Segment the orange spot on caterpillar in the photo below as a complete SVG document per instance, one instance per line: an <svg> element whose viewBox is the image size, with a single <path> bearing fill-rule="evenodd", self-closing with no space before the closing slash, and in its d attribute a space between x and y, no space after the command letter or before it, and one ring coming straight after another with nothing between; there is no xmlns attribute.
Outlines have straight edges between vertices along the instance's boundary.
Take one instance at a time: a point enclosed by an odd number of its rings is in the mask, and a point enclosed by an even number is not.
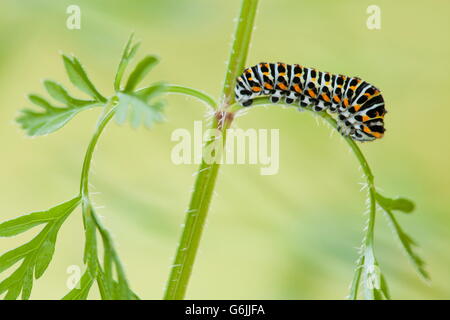
<svg viewBox="0 0 450 320"><path fill-rule="evenodd" d="M344 106L347 108L349 104L348 98L345 98L343 101Z"/></svg>
<svg viewBox="0 0 450 320"><path fill-rule="evenodd" d="M377 132L373 132L371 133L375 138L379 139L383 137L384 135L384 134Z"/></svg>
<svg viewBox="0 0 450 320"><path fill-rule="evenodd" d="M259 88L261 87L256 86L252 87L252 91L255 92L259 92L263 89Z"/></svg>
<svg viewBox="0 0 450 320"><path fill-rule="evenodd" d="M298 84L296 84L293 86L294 90L298 93L301 93L302 91L302 90Z"/></svg>
<svg viewBox="0 0 450 320"><path fill-rule="evenodd" d="M323 99L327 102L330 102L331 101L329 97L324 93L322 95Z"/></svg>
<svg viewBox="0 0 450 320"><path fill-rule="evenodd" d="M308 94L311 96L309 97L315 98L316 96L316 95L313 90L309 89L308 92Z"/></svg>
<svg viewBox="0 0 450 320"><path fill-rule="evenodd" d="M338 103L342 100L336 95L334 96L333 97L333 101L337 102Z"/></svg>
<svg viewBox="0 0 450 320"><path fill-rule="evenodd" d="M355 105L352 107L356 110L354 111L359 111L361 107L361 105Z"/></svg>
<svg viewBox="0 0 450 320"><path fill-rule="evenodd" d="M273 89L273 86L271 84L267 83L265 83L264 86L266 89Z"/></svg>
<svg viewBox="0 0 450 320"><path fill-rule="evenodd" d="M279 88L283 90L287 90L287 86L283 83L279 83L278 85L278 89Z"/></svg>

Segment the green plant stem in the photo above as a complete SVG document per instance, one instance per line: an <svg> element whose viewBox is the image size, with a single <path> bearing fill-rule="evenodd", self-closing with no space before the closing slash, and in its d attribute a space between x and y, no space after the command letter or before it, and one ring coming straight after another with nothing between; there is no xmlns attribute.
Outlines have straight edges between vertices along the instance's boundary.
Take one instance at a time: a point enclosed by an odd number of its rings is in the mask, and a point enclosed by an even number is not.
<svg viewBox="0 0 450 320"><path fill-rule="evenodd" d="M190 204L186 214L184 227L166 287L164 299L171 300L179 300L184 298L191 274L212 197L220 165L217 161L210 162L205 161L205 157L212 144L219 140L211 138L205 145L201 164L197 176ZM228 66L219 110L215 114L211 128L219 132L222 145L218 153L222 153L226 140L226 132L233 120L233 115L225 110L234 99L233 86L238 75L244 68L255 18L258 0L243 0ZM216 159L220 159L220 155L216 153Z"/></svg>
<svg viewBox="0 0 450 320"><path fill-rule="evenodd" d="M234 86L235 80L242 72L245 67L249 47L258 5L258 0L243 0L237 26L231 53L227 67L227 71L221 98L220 106L224 108L234 103Z"/></svg>
<svg viewBox="0 0 450 320"><path fill-rule="evenodd" d="M110 99L105 107L104 115L102 117L99 121L95 132L89 144L84 158L80 182L80 193L82 197L86 199L89 198L89 173L93 155L96 146L99 138L108 123L111 119L115 113L114 105L115 103L115 98Z"/></svg>
<svg viewBox="0 0 450 320"><path fill-rule="evenodd" d="M95 224L96 229L100 232L104 246L104 249L109 251L119 276L123 281L127 282L123 266L114 247L112 238L107 229L105 228L92 207L92 206L89 196L89 173L94 151L100 137L106 126L113 117L115 115L117 98L114 95L105 106L103 114L98 123L95 131L88 146L85 156L82 170L80 188L80 193L82 197L83 205L83 215L90 215L90 216ZM108 261L107 257L110 256L105 254L105 266L108 277L112 275L111 266L111 261ZM100 265L97 267L101 269Z"/></svg>
<svg viewBox="0 0 450 320"><path fill-rule="evenodd" d="M176 85L166 85L165 90L168 93L172 93L181 94L193 97L198 99L205 103L213 109L217 109L217 105L214 99L212 98L208 95L198 90L187 87Z"/></svg>

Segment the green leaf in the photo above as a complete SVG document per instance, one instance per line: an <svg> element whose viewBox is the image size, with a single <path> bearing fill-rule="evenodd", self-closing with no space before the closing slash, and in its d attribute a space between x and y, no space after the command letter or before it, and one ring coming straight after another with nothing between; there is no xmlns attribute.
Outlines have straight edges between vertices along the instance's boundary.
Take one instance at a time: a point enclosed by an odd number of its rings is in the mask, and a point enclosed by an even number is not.
<svg viewBox="0 0 450 320"><path fill-rule="evenodd" d="M104 103L108 100L103 96L101 95L89 79L86 73L78 59L74 56L70 57L66 55L63 55L63 60L68 76L70 80L77 88L86 93L92 97L96 100L100 102Z"/></svg>
<svg viewBox="0 0 450 320"><path fill-rule="evenodd" d="M89 293L91 287L96 277L92 275L89 271L90 270L86 270L81 278L80 282L78 285L62 298L62 300L86 300Z"/></svg>
<svg viewBox="0 0 450 320"><path fill-rule="evenodd" d="M29 96L28 94L28 99L34 104L43 108L47 110L57 108L53 106L48 102L48 101L41 97L35 94L30 94Z"/></svg>
<svg viewBox="0 0 450 320"><path fill-rule="evenodd" d="M90 203L83 203L83 214L85 233L86 243L85 241L84 258L84 263L88 266L88 270L94 275L97 271L97 231L95 222L92 216L94 214Z"/></svg>
<svg viewBox="0 0 450 320"><path fill-rule="evenodd" d="M164 121L163 110L164 106L162 102L147 102L147 100L153 97L162 90L158 89L154 89L153 93L145 96L145 93L137 94L139 93L131 94L121 92L117 93L119 100L118 106L116 108L116 120L119 124L123 124L128 117L132 127L137 128L143 123L146 126L150 128L154 123Z"/></svg>
<svg viewBox="0 0 450 320"><path fill-rule="evenodd" d="M92 108L99 105L98 102L92 101L92 104L87 104L81 107L80 106L63 108L54 106L44 99L36 95L30 95L29 97L30 101L44 108L44 112L37 112L33 110L27 109L22 110L22 113L16 120L26 132L30 136L39 136L51 133L61 128L77 114L82 111Z"/></svg>
<svg viewBox="0 0 450 320"><path fill-rule="evenodd" d="M100 269L97 274L97 282L99 290L101 297L102 300L112 300L113 296L112 295L112 286L111 284L107 282L106 277L104 272ZM111 282L112 284L112 279Z"/></svg>
<svg viewBox="0 0 450 320"><path fill-rule="evenodd" d="M22 300L28 300L31 294L32 289L33 285L33 270L32 268L28 268L24 274L23 276L22 291Z"/></svg>
<svg viewBox="0 0 450 320"><path fill-rule="evenodd" d="M44 272L47 268L53 256L58 231L63 223L78 205L80 201L80 197L78 196L73 199L45 211L32 213L6 222L0 225L0 227L7 235L17 234L25 231L39 224L47 222L47 224L32 240L22 245L3 254L0 258L0 272L4 271L19 261L23 260L19 267L8 277L0 283L0 294L6 291L5 299L16 299L22 291L22 298L27 300L30 296L33 284L33 273L37 280Z"/></svg>
<svg viewBox="0 0 450 320"><path fill-rule="evenodd" d="M124 90L126 92L131 92L135 89L138 84L150 71L159 61L157 57L151 55L147 55L149 56L144 57L137 65L130 75Z"/></svg>
<svg viewBox="0 0 450 320"><path fill-rule="evenodd" d="M62 85L54 81L50 80L45 80L44 85L46 89L50 95L52 97L56 100L63 103L68 106L73 107L82 107L98 103L97 101L89 100L82 100L71 97Z"/></svg>
<svg viewBox="0 0 450 320"><path fill-rule="evenodd" d="M396 235L400 242L401 246L412 264L418 273L422 276L424 280L429 281L430 277L428 273L425 269L425 262L418 254L414 252L413 246L417 246L417 243L407 234L403 230L400 226L396 219L394 215L390 210L386 208L380 203L381 208L382 207L385 217L388 219L392 232Z"/></svg>
<svg viewBox="0 0 450 320"><path fill-rule="evenodd" d="M57 235L59 228L54 226L46 238L42 243L36 254L35 276L37 280L42 276L50 263L52 259L55 249Z"/></svg>
<svg viewBox="0 0 450 320"><path fill-rule="evenodd" d="M372 296L374 300L389 300L390 296L386 281L383 274L380 272L378 276L378 287L373 287L368 289L371 290L371 296Z"/></svg>
<svg viewBox="0 0 450 320"><path fill-rule="evenodd" d="M145 87L134 92L134 95L144 101L147 102L153 98L166 92L167 84L163 82L159 82L152 85Z"/></svg>
<svg viewBox="0 0 450 320"><path fill-rule="evenodd" d="M42 230L41 233L35 238L29 242L25 244L7 252L0 256L0 273L7 269L19 261L25 258L28 254L32 254L36 249L40 240L38 236L42 234Z"/></svg>
<svg viewBox="0 0 450 320"><path fill-rule="evenodd" d="M21 291L24 290L23 295L26 299L28 298L31 290L30 283L30 273L31 275L31 281L32 283L32 278L34 258L33 256L28 256L22 263L10 276L3 280L0 284L0 294L8 290L8 293L4 296L5 300L15 300L19 296Z"/></svg>
<svg viewBox="0 0 450 320"><path fill-rule="evenodd" d="M132 42L133 38L133 34L132 33L124 49L116 74L114 84L114 88L116 92L120 91L121 89L120 84L121 86L121 81L123 77L123 75L127 66L134 56L140 44L141 43L136 43L131 47Z"/></svg>
<svg viewBox="0 0 450 320"><path fill-rule="evenodd" d="M5 300L16 300L18 296L19 296L22 289L20 282L15 285L10 287L7 294L5 296Z"/></svg>
<svg viewBox="0 0 450 320"><path fill-rule="evenodd" d="M364 267L364 262L365 258L364 253L363 251L359 257L358 256L357 264L352 282L351 284L350 291L348 298L350 300L356 300L358 297L358 292L360 284L361 279L361 275Z"/></svg>
<svg viewBox="0 0 450 320"><path fill-rule="evenodd" d="M413 202L411 200L404 198L398 198L394 199L388 198L383 196L377 192L376 195L377 201L379 205L388 210L396 210L401 211L405 213L410 213L414 210L415 206Z"/></svg>
<svg viewBox="0 0 450 320"><path fill-rule="evenodd" d="M382 293L385 298L386 299L390 300L391 298L387 282L383 274L381 274L381 278L380 287Z"/></svg>
<svg viewBox="0 0 450 320"><path fill-rule="evenodd" d="M114 294L116 299L121 300L131 300L131 291L125 278L119 274L118 281L116 285L115 286L115 290Z"/></svg>
<svg viewBox="0 0 450 320"><path fill-rule="evenodd" d="M69 210L73 210L73 206L78 205L79 201L78 197L69 201L44 211L39 211L24 215L14 219L8 220L0 224L0 237L7 237L19 234L28 230L36 226L50 221L58 218L65 214Z"/></svg>
<svg viewBox="0 0 450 320"><path fill-rule="evenodd" d="M110 243L109 243L108 239L102 238L104 239L103 243L104 247L104 268L105 270L103 276L104 284L106 291L107 298L105 299L112 299L113 295L114 286L113 273L113 248L112 248Z"/></svg>

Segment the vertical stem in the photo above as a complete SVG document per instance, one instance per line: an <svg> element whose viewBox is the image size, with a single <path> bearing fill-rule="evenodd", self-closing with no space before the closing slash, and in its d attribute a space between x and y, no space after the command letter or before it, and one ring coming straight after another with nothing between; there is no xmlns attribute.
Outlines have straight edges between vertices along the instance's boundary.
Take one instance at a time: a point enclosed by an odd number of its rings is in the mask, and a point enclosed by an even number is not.
<svg viewBox="0 0 450 320"><path fill-rule="evenodd" d="M254 26L258 2L260 0L243 0L236 31L235 34L232 49L227 66L227 70L220 105L225 108L234 102L234 86L235 80L242 72L245 67L251 37Z"/></svg>
<svg viewBox="0 0 450 320"><path fill-rule="evenodd" d="M220 135L207 141L203 149L203 158L197 176L189 208L186 214L184 229L177 250L174 263L167 283L164 299L171 300L180 300L184 298L187 288L209 208L220 165L218 161L226 142L226 131L231 125L233 118L233 114L223 110L234 101L233 86L238 75L244 68L255 18L258 0L243 0L232 49L230 56L219 110L217 111L210 129L216 130ZM213 144L222 141L221 148L215 155L215 160L206 162L206 157Z"/></svg>

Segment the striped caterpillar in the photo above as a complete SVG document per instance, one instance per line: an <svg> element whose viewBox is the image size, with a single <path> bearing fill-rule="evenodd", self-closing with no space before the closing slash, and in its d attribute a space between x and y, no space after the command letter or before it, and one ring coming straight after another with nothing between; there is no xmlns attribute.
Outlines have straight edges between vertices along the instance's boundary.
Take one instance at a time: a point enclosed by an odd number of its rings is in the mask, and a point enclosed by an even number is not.
<svg viewBox="0 0 450 320"><path fill-rule="evenodd" d="M235 93L236 100L245 107L252 105L252 99L258 96L269 96L272 103L278 103L283 97L286 104L299 103L299 111L311 104L314 111L321 111L328 110L332 113L337 113L337 123L339 132L345 136L350 136L353 140L362 141L370 141L382 138L385 130L383 118L386 113L384 106L384 101L380 91L372 85L356 77L349 77L342 75L334 75L327 72L321 72L314 69L301 66L297 64L291 65L283 63L261 63L244 70L243 74L237 78Z"/></svg>

